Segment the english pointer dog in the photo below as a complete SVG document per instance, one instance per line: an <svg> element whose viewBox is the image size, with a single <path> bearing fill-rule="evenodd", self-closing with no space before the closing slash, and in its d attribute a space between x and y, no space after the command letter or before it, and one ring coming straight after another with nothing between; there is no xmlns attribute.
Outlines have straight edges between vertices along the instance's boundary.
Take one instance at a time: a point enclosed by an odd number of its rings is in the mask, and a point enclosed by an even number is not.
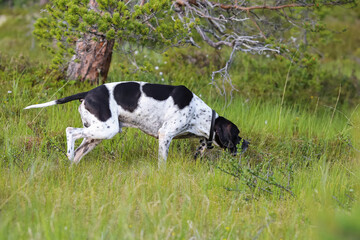
<svg viewBox="0 0 360 240"><path fill-rule="evenodd" d="M70 161L78 163L82 157L88 153L104 139L111 139L125 127L137 128L159 140L158 159L159 168L166 163L170 142L175 138L183 138L194 137L201 138L201 145L197 150L195 158L207 149L212 148L212 143L230 151L233 155L237 155L237 145L241 145L241 150L245 151L250 143L240 137L238 127L230 121L220 116L197 96L184 86L177 86L154 84L143 82L115 82L105 84L88 91L45 103L28 106L24 109L49 107L58 104L63 104L75 100L80 100L79 110L84 128L66 127L67 143L67 155ZM74 151L75 140L83 138L81 145Z"/></svg>

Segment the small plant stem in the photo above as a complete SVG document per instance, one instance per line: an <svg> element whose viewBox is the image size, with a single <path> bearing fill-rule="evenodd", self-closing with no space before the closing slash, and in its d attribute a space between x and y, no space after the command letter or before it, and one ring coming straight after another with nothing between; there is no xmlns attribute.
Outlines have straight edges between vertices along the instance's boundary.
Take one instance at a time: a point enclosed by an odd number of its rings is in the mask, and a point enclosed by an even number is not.
<svg viewBox="0 0 360 240"><path fill-rule="evenodd" d="M287 74L285 83L282 96L280 108L279 117L279 124L278 126L280 130L281 121L281 117L282 109L284 101L284 98L286 91L288 81L290 72L293 62L293 58L292 58Z"/></svg>
<svg viewBox="0 0 360 240"><path fill-rule="evenodd" d="M315 105L314 115L317 111L319 102L319 98L318 96L316 106Z"/></svg>
<svg viewBox="0 0 360 240"><path fill-rule="evenodd" d="M284 190L289 193L292 197L295 197L292 191L285 187L277 183L273 182L270 181L262 177L251 171L248 172L257 178L271 185L273 185L279 188Z"/></svg>
<svg viewBox="0 0 360 240"><path fill-rule="evenodd" d="M330 122L330 126L331 125L336 111L337 106L341 93L341 85L340 83L338 95L334 109L332 115Z"/></svg>

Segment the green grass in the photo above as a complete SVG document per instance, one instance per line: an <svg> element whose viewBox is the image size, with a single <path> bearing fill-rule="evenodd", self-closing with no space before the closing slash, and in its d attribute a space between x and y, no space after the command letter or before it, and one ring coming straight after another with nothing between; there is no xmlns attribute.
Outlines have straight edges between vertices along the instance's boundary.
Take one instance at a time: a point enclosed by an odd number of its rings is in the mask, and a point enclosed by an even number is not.
<svg viewBox="0 0 360 240"><path fill-rule="evenodd" d="M337 111L332 119L332 109L318 108L316 112L294 107L283 107L280 115L280 105L261 102L247 102L237 97L228 108L223 108L224 104L221 100L212 100L212 87L208 85L208 103L221 114L235 122L241 130L241 135L251 140L251 147L244 157L252 170L261 165L271 167L276 182L291 187L294 197L272 186L273 195L262 191L258 187L270 187L259 180L255 189L248 188L244 182L222 171L233 159L218 149L210 150L202 161L193 162L192 155L197 145L197 140L178 140L172 142L166 171L157 170L157 141L137 130L129 129L110 140L106 140L83 159L79 165L72 166L64 156L66 126L81 126L77 110L77 103L25 111L21 109L32 103L54 99L55 87L45 91L40 84L34 88L21 84L28 75L24 74L15 80L7 79L1 82L1 149L3 153L0 168L0 238L15 239L33 238L38 239L90 238L117 239L246 239L254 238L265 239L311 239L329 236L342 238L344 231L359 235L359 225L350 220L357 217L356 207L359 203L360 181L359 161L349 143L357 144L354 134L358 134L360 114L353 111L350 122ZM69 94L81 90L77 85L67 86L63 89ZM332 232L328 229L331 223L341 230ZM287 172L290 163L293 171ZM347 228L355 223L355 228Z"/></svg>
<svg viewBox="0 0 360 240"><path fill-rule="evenodd" d="M203 159L194 162L192 156L198 144L198 140L176 140L172 142L166 169L157 170L157 140L134 129L128 129L111 140L103 141L77 165L71 165L64 155L66 147L65 128L69 126L80 127L81 123L77 110L78 102L41 109L22 110L25 106L51 100L89 89L92 86L59 80L47 70L46 58L36 45L32 48L28 19L20 13L3 11L11 21L0 27L0 162L0 239L249 239L360 239L360 153L355 149L360 149L360 107L348 108L336 104L337 92L328 99L335 98L332 104L326 106L313 99L305 105L287 101L282 107L276 93L267 101L250 97L243 98L236 92L230 105L226 105L213 86L209 85L205 69L198 69L193 73L178 61L164 66L164 82L186 85L218 112L238 125L242 136L251 142L250 148L240 159L232 157L217 148L207 152ZM120 71L121 60L116 55L109 76L110 81L120 81L125 80ZM139 80L160 82L159 73L140 74ZM331 64L346 64L338 59L325 66L332 72ZM154 56L147 52L149 58L159 63L159 55ZM179 77L170 80L166 75ZM283 189L292 191L293 196ZM262 76L261 71L254 73Z"/></svg>
<svg viewBox="0 0 360 240"><path fill-rule="evenodd" d="M5 53L9 54L13 56L29 56L33 59L40 59L44 61L48 58L48 54L44 51L42 51L38 44L38 40L32 35L33 28L33 24L36 18L40 16L38 8L30 8L28 9L0 9L0 15L4 17L5 21L0 26L0 55Z"/></svg>
<svg viewBox="0 0 360 240"><path fill-rule="evenodd" d="M322 224L320 217L326 214L331 217L350 212L349 206L341 207L332 196L336 196L339 201L346 201L345 193L349 194L349 186L356 185L356 180L346 176L348 172L342 165L334 165L337 170L329 169L325 166L317 166L311 170L300 171L294 176L297 187L293 189L297 198L278 199L260 198L253 201L245 201L240 194L225 191L222 187L232 181L229 177L199 164L187 162L182 159L171 159L166 172L158 171L149 158L140 160L130 166L125 166L119 161L113 162L96 160L70 168L66 165L37 160L29 170L24 173L17 170L1 171L2 177L6 179L4 183L6 199L2 203L2 209L0 230L2 238L15 239L23 238L56 239L70 238L74 239L85 238L163 239L168 238L179 239L195 237L199 239L249 239L258 235L263 239L295 239L315 239Z"/></svg>

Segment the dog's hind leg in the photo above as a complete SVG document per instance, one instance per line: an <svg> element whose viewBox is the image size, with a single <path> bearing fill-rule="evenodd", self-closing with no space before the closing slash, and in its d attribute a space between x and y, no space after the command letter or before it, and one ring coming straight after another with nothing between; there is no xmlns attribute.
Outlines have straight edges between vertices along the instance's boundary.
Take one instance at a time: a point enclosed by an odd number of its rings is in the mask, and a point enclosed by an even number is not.
<svg viewBox="0 0 360 240"><path fill-rule="evenodd" d="M74 153L75 141L80 138L84 137L83 134L82 128L78 128L68 127L66 128L67 146L67 155L69 160L72 161L74 160Z"/></svg>
<svg viewBox="0 0 360 240"><path fill-rule="evenodd" d="M98 139L84 138L82 143L81 144L75 151L75 156L73 161L76 163L80 161L83 156L84 156L97 146L102 140L100 139Z"/></svg>
<svg viewBox="0 0 360 240"><path fill-rule="evenodd" d="M98 144L104 139L110 139L114 136L119 132L119 125L117 121L112 121L110 122L100 122L91 126L87 128L74 128L70 127L66 128L67 142L67 155L70 161L75 161L73 162L78 163L83 156L89 152ZM75 141L80 138L84 138L83 142L75 152L74 149ZM96 140L92 143L91 140ZM88 143L87 138L89 141Z"/></svg>

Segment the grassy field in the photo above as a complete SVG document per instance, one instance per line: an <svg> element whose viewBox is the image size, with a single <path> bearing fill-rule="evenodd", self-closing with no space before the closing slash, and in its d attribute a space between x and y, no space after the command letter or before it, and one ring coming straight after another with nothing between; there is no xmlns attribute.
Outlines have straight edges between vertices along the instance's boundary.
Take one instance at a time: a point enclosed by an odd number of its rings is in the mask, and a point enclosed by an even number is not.
<svg viewBox="0 0 360 240"><path fill-rule="evenodd" d="M23 58L15 55L30 48L20 38L3 33L9 31L7 26L0 27L0 43L10 43L10 38L15 38L24 49L12 49L0 44L0 129L0 218L0 239L266 239L360 239L360 152L360 107L342 109L334 102L332 106L314 104L305 106L294 103L281 105L280 99L269 101L246 99L236 95L230 105L225 107L224 100L210 84L192 89L220 114L237 124L241 131L241 135L252 142L249 150L239 158L232 157L218 149L209 150L204 158L195 162L192 156L198 144L198 140L177 140L172 142L166 169L157 170L157 141L137 130L129 129L109 140L104 141L77 165L71 165L63 153L66 148L65 128L69 126L80 127L81 123L77 110L78 102L42 109L22 110L25 106L58 98L91 88L90 86L64 81L55 82L54 77L47 73L43 63L45 56L32 49L29 54L30 58ZM124 80L113 69L110 75L111 82Z"/></svg>
<svg viewBox="0 0 360 240"><path fill-rule="evenodd" d="M63 154L65 147L65 127L70 126L81 126L76 103L39 110L23 111L23 107L38 100L39 93L25 87L16 88L17 82L2 81L1 100L1 145L2 155L0 173L0 238L17 239L21 238L42 239L87 238L120 239L257 239L312 239L325 236L338 236L340 240L347 232L359 237L359 211L360 173L359 162L349 144L357 144L360 117L359 112L354 112L346 118L341 114L324 110L313 113L299 109L284 107L279 117L279 105L253 102L246 103L241 99L235 99L228 109L222 110L222 102L209 102L216 110L239 125L243 136L251 140L251 148L242 158L243 177L249 177L247 171L262 166L252 181L229 175L226 171L236 172L230 163L237 163L240 159L234 159L217 149L208 152L204 159L194 162L191 157L198 141L192 140L173 141L166 171L157 170L157 141L136 130L127 130L113 139L105 141L81 161L80 165L72 166ZM270 172L272 176L269 182L261 181L261 174ZM293 195L270 183L277 183L290 189ZM252 188L247 186L248 180L257 185ZM48 91L42 91L49 94L42 100L53 98ZM65 87L69 93L79 90Z"/></svg>

